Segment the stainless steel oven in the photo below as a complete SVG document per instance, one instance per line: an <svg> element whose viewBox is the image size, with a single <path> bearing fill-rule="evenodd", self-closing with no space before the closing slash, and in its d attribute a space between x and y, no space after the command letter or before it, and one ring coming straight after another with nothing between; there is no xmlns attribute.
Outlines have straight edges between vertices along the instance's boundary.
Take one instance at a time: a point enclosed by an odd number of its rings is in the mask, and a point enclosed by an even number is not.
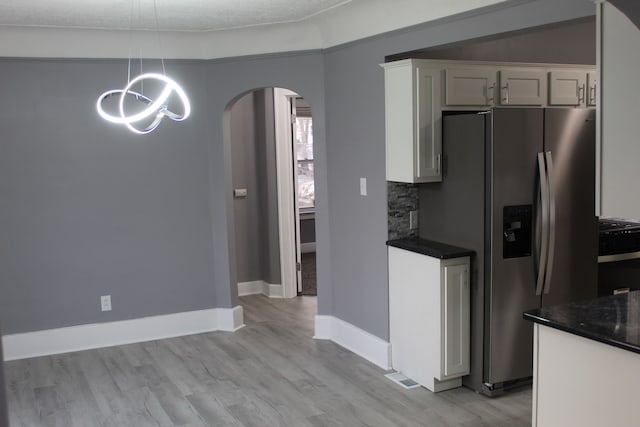
<svg viewBox="0 0 640 427"><path fill-rule="evenodd" d="M599 223L598 289L599 295L606 295L633 290L640 290L640 223L628 220L615 218L600 218Z"/></svg>

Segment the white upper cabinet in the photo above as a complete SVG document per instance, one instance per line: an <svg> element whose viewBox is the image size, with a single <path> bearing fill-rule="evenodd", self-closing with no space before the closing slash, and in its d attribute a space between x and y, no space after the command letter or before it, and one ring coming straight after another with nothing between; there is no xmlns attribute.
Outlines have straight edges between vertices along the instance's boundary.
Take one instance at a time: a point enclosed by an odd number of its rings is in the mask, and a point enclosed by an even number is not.
<svg viewBox="0 0 640 427"><path fill-rule="evenodd" d="M586 105L586 72L582 70L558 70L549 72L549 104L555 106L581 106Z"/></svg>
<svg viewBox="0 0 640 427"><path fill-rule="evenodd" d="M446 105L451 106L489 106L495 104L496 69L470 68L447 68L445 72L446 78L446 85L445 89L446 97Z"/></svg>
<svg viewBox="0 0 640 427"><path fill-rule="evenodd" d="M443 112L461 110L479 110L500 106L504 107L549 106L594 107L596 102L596 72L587 66L554 64L491 63L487 62L405 59L384 64L385 94L386 180L390 181L410 183L442 182L442 131L441 126Z"/></svg>
<svg viewBox="0 0 640 427"><path fill-rule="evenodd" d="M439 106L440 92L440 70L426 67L418 67L412 59L395 63L385 64L385 108L386 146L386 177L388 181L416 183L441 181L441 118Z"/></svg>
<svg viewBox="0 0 640 427"><path fill-rule="evenodd" d="M544 69L501 69L499 73L500 75L500 105L540 106L546 104L546 95L547 91L546 78L546 74Z"/></svg>

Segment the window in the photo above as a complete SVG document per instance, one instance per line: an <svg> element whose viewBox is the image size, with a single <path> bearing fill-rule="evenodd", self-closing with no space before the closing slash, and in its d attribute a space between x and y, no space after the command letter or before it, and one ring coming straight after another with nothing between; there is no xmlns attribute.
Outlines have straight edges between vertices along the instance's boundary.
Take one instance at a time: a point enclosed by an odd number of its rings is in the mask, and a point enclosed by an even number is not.
<svg viewBox="0 0 640 427"><path fill-rule="evenodd" d="M313 145L313 123L309 106L300 98L296 98L296 105L295 136L297 168L296 166L298 190L298 206L301 212L313 212L315 205L314 178Z"/></svg>

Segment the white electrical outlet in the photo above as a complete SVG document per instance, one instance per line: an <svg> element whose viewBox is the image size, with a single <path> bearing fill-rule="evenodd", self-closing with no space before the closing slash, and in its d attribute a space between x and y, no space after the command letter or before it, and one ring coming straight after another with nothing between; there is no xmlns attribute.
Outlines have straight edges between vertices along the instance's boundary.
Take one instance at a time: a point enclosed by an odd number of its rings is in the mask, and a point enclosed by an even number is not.
<svg viewBox="0 0 640 427"><path fill-rule="evenodd" d="M111 296L109 295L104 295L106 296L101 296L101 310L104 311L111 311L112 308L111 303Z"/></svg>
<svg viewBox="0 0 640 427"><path fill-rule="evenodd" d="M418 228L418 211L416 210L412 211L410 211L409 214L410 230L414 230Z"/></svg>

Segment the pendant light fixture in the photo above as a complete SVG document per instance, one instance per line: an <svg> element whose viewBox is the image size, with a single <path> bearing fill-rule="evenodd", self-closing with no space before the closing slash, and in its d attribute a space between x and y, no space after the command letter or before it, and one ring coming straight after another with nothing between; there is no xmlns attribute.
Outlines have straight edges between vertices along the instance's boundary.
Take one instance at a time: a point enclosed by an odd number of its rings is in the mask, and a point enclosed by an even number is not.
<svg viewBox="0 0 640 427"><path fill-rule="evenodd" d="M128 64L127 83L123 89L116 89L107 91L97 98L96 107L99 115L104 119L113 123L125 125L131 131L138 134L148 134L158 127L162 119L166 117L174 121L183 121L190 115L191 109L188 96L176 81L166 75L164 59L161 55L162 73L142 73L142 57L140 61L140 74L131 80L131 51L130 49ZM105 110L106 102L111 97L118 97L117 110L110 113ZM155 88L162 87L154 99L144 93L144 83ZM156 0L153 1L156 31L159 45L159 30ZM169 103L173 109L175 104L181 104L181 113L176 113L170 109ZM131 17L131 32L133 32L133 4L132 0Z"/></svg>

